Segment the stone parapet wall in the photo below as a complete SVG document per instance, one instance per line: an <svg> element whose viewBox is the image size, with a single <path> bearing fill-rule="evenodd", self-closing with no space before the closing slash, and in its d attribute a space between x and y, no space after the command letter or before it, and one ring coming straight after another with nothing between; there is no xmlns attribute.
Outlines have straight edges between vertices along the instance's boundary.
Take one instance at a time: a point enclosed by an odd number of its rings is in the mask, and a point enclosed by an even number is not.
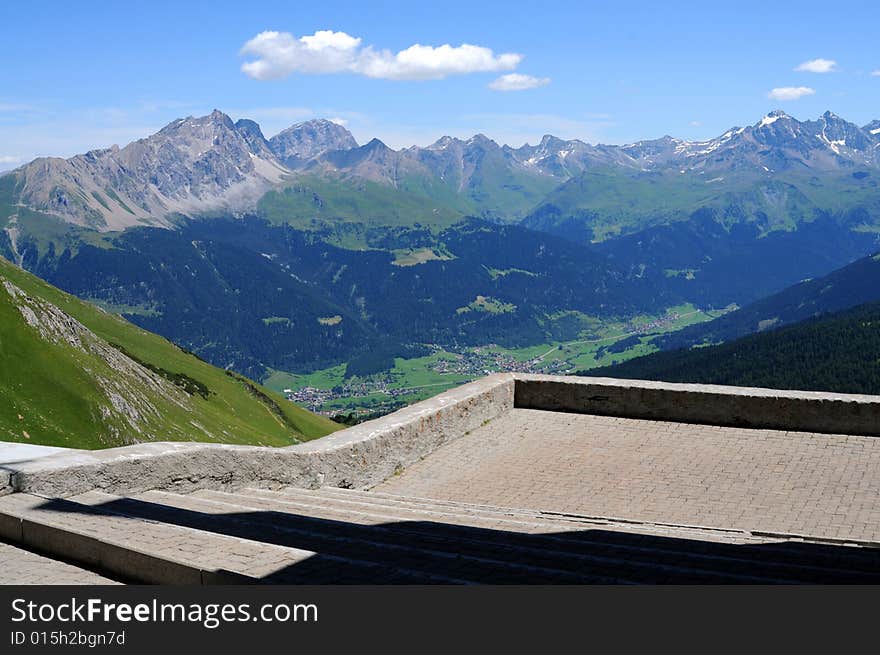
<svg viewBox="0 0 880 655"><path fill-rule="evenodd" d="M0 466L0 495L20 491L60 498L96 489L114 493L135 493L153 488L185 492L203 488L221 489L248 486L317 488L323 486L366 488L383 481L447 443L465 435L515 407L664 421L804 432L880 436L880 397L626 380L514 374L497 374L469 383L388 415L310 442L284 448L162 442L97 451L70 450L37 459Z"/></svg>
<svg viewBox="0 0 880 655"><path fill-rule="evenodd" d="M378 483L429 454L444 444L466 434L512 408L514 392L513 375L499 374L467 384L384 417L337 432L321 439L285 448L271 448L214 444L160 442L95 451L74 450L4 467L4 478L0 478L0 494L21 491L55 497L70 496L94 489L117 493L131 493L152 489L165 489L186 492L201 488L232 488L244 485L318 487L325 485L360 489Z"/></svg>
<svg viewBox="0 0 880 655"><path fill-rule="evenodd" d="M674 383L606 378L570 377L518 374L516 378L515 406L526 408L686 423L696 423L722 426L851 435L880 436L880 396L780 390L715 385Z"/></svg>

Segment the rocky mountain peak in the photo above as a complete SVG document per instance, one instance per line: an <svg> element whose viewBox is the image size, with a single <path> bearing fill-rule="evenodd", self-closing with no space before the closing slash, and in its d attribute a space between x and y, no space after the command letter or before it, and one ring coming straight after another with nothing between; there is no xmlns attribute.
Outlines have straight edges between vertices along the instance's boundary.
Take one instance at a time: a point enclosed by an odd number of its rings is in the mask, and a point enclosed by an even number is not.
<svg viewBox="0 0 880 655"><path fill-rule="evenodd" d="M816 123L814 130L818 139L837 155L843 155L842 150L847 150L846 157L851 158L860 158L865 157L869 159L873 157L874 135L856 125L841 118L830 111L826 111Z"/></svg>
<svg viewBox="0 0 880 655"><path fill-rule="evenodd" d="M855 166L880 167L880 120L860 128L829 111L811 121L800 121L777 109L747 128L731 128L717 138L704 141L685 141L668 135L622 146L598 146L545 134L537 145L501 146L482 133L465 140L445 135L429 146L393 150L377 138L360 147L345 126L322 118L295 124L267 140L256 122L244 118L233 123L229 116L216 109L206 116L181 118L170 123L155 134L125 146L94 150L69 159L41 158L8 174L18 176L22 193L16 201L33 210L53 214L73 223L103 229L119 229L143 223L167 225L172 213L192 214L220 209L236 212L250 210L265 191L279 186L294 170L327 170L395 186L406 176L426 177L451 186L459 193L468 193L472 185L482 184L484 166L509 176L548 176L562 182L598 165L638 170L712 173L712 180L730 170L750 171L765 175L792 168L826 171Z"/></svg>
<svg viewBox="0 0 880 655"><path fill-rule="evenodd" d="M354 137L344 126L326 119L315 119L292 125L271 138L268 142L272 151L280 161L289 167L294 168L301 166L305 162L327 152L357 148L358 144Z"/></svg>
<svg viewBox="0 0 880 655"><path fill-rule="evenodd" d="M248 119L241 119L235 122L234 127L238 132L244 135L247 135L252 138L257 138L265 140L265 138L259 125L259 124L252 120Z"/></svg>
<svg viewBox="0 0 880 655"><path fill-rule="evenodd" d="M541 139L538 145L534 147L534 151L549 155L557 155L564 152L572 152L573 150L582 149L588 147L586 144L578 140L565 140L550 134L545 134ZM531 147L527 145L520 148L519 150L524 151Z"/></svg>
<svg viewBox="0 0 880 655"><path fill-rule="evenodd" d="M49 167L37 160L19 170L27 189L23 199L31 208L60 216L70 222L100 229L119 229L143 223L165 225L171 213L187 214L218 209L236 211L249 207L286 172L273 155L256 124L249 121L241 123L238 130L228 115L215 110L206 116L177 119L154 134L119 148L92 151L66 160L53 160Z"/></svg>
<svg viewBox="0 0 880 655"><path fill-rule="evenodd" d="M269 159L273 159L274 155L269 143L265 138L259 125L254 121L247 119L240 119L234 124L234 128L245 140L250 148L250 153Z"/></svg>
<svg viewBox="0 0 880 655"><path fill-rule="evenodd" d="M387 145L384 142L377 138L373 138L366 144L361 147L365 150L376 150L380 151L389 149Z"/></svg>
<svg viewBox="0 0 880 655"><path fill-rule="evenodd" d="M219 110L215 108L208 117L209 120L214 123L220 123L229 128L232 128L234 125L232 119L226 114Z"/></svg>
<svg viewBox="0 0 880 655"><path fill-rule="evenodd" d="M781 110L774 110L765 115L754 127L757 129L768 128L780 121L786 122L797 121L783 111Z"/></svg>
<svg viewBox="0 0 880 655"><path fill-rule="evenodd" d="M444 150L459 142L459 140L445 134L425 149L430 150ZM413 146L412 150L419 150L418 146Z"/></svg>
<svg viewBox="0 0 880 655"><path fill-rule="evenodd" d="M485 134L479 133L467 140L466 144L470 146L478 146L486 148L500 148L500 146L493 140L488 137Z"/></svg>

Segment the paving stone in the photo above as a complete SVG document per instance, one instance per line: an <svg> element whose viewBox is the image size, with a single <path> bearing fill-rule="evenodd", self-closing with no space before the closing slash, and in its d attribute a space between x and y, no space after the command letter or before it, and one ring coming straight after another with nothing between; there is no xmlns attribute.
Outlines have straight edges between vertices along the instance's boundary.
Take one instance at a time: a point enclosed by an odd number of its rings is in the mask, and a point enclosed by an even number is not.
<svg viewBox="0 0 880 655"><path fill-rule="evenodd" d="M718 427L521 409L514 409L458 440L443 447L372 490L400 495L619 518L643 521L802 534L810 536L880 541L880 438Z"/></svg>
<svg viewBox="0 0 880 655"><path fill-rule="evenodd" d="M115 585L120 583L88 570L25 550L12 545L0 542L0 584L5 585Z"/></svg>
<svg viewBox="0 0 880 655"><path fill-rule="evenodd" d="M328 487L310 490L300 488L199 490L189 494L157 490L121 495L92 491L61 500L20 493L0 497L0 526L6 538L35 545L44 540L92 565L118 572L128 566L146 581L171 581L193 584L239 580L282 583L507 583L880 582L880 549L842 544L880 541L880 438L733 428L515 409L445 445L369 491ZM0 549L0 581L63 582L88 572L14 548L8 556ZM33 567L16 564L28 558L46 561Z"/></svg>

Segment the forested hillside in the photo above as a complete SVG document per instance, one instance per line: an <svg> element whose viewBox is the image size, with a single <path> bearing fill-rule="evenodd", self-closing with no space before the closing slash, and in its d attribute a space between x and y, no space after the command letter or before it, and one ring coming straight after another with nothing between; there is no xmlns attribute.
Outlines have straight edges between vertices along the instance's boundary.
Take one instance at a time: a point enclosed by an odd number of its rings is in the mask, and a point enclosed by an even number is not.
<svg viewBox="0 0 880 655"><path fill-rule="evenodd" d="M839 313L813 319L776 330L744 337L721 345L656 353L617 365L585 371L582 375L681 382L690 382L791 389L873 394L880 394L880 303L871 303Z"/></svg>

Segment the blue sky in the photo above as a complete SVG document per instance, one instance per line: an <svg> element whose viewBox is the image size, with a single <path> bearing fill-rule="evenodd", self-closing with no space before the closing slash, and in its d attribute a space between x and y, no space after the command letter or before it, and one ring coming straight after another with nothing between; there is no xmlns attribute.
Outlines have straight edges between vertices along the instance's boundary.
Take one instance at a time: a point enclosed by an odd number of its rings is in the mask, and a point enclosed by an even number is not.
<svg viewBox="0 0 880 655"><path fill-rule="evenodd" d="M571 2L537 3L445 2L430 6L412 2L228 2L31 2L5 3L0 12L0 55L5 63L0 86L0 170L39 155L67 155L148 135L176 117L206 113L216 107L233 116L257 119L268 136L292 123L318 116L343 120L362 143L375 136L396 147L427 144L445 133L463 137L479 132L513 145L536 141L544 132L594 142L621 143L668 134L690 139L709 138L732 126L752 123L776 107L802 119L815 117L828 109L861 125L880 115L880 54L876 33L877 3L847 2L838 10L826 2L772 3L648 2ZM807 67L831 72L795 71L800 64L818 59L828 61ZM495 90L490 87L535 86L524 90ZM320 30L337 33L302 41ZM458 48L462 43L481 47L468 53ZM408 50L417 43L433 49Z"/></svg>

